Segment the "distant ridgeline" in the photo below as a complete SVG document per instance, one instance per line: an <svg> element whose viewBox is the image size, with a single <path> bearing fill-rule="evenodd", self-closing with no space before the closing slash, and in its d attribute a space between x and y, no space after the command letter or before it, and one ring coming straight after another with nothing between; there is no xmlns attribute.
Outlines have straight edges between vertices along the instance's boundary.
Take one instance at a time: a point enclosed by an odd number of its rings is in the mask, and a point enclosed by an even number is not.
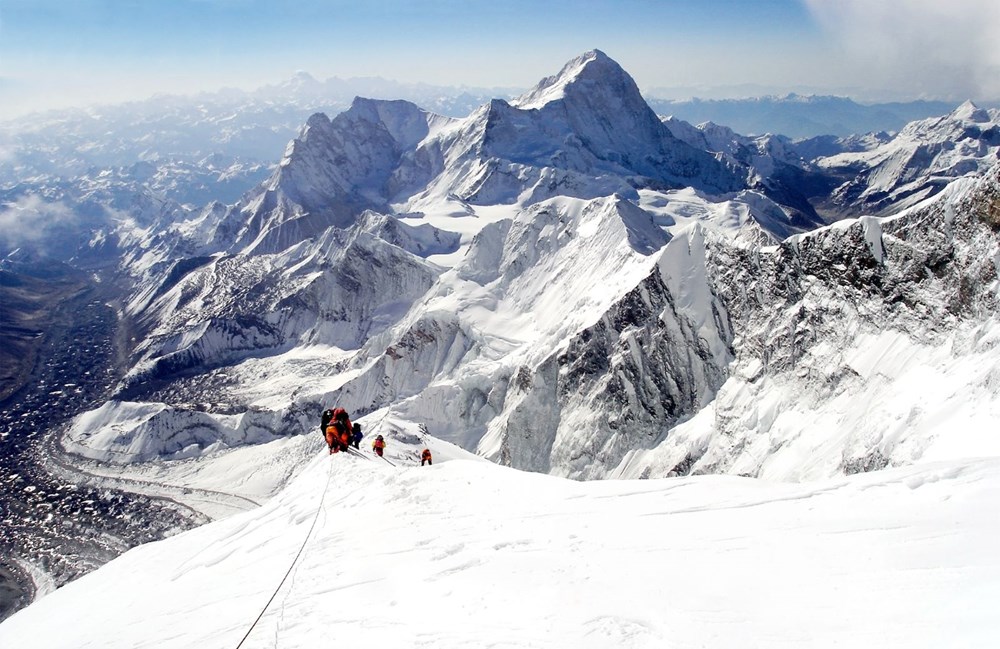
<svg viewBox="0 0 1000 649"><path fill-rule="evenodd" d="M785 96L772 96L714 100L710 99L670 100L647 97L647 102L660 115L673 117L695 124L710 122L727 126L744 135L781 134L793 138L804 138L826 135L843 136L883 131L898 131L909 122L947 113L954 109L958 102L922 101L869 104L860 104L847 97L790 94Z"/></svg>

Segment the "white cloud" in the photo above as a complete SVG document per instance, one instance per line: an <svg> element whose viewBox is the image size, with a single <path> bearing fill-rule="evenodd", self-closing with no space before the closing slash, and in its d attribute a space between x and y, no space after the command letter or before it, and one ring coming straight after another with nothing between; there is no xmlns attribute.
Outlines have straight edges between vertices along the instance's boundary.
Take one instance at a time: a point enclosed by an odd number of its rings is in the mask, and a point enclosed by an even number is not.
<svg viewBox="0 0 1000 649"><path fill-rule="evenodd" d="M958 99L995 99L1000 97L1000 0L802 0L821 25L831 33L843 49L844 69L865 85L935 97Z"/></svg>
<svg viewBox="0 0 1000 649"><path fill-rule="evenodd" d="M0 205L0 241L13 248L26 243L40 241L55 228L73 224L77 218L71 209L61 202L48 202L36 195L27 195L19 198L16 202Z"/></svg>

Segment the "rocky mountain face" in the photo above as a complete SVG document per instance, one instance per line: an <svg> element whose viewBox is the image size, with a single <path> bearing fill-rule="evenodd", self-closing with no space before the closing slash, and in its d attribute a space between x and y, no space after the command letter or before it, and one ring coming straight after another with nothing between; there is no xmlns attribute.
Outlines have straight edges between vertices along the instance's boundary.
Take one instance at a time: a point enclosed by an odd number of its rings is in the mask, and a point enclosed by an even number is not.
<svg viewBox="0 0 1000 649"><path fill-rule="evenodd" d="M728 472L788 479L881 467L940 451L931 430L943 404L899 415L909 363L927 363L943 374L990 353L996 290L996 170L990 167L994 115L966 106L949 117L910 125L897 136L798 142L779 136L744 137L723 126L660 120L643 100L633 80L609 56L588 51L517 99L490 101L463 119L437 115L409 102L357 99L339 116L312 115L267 179L229 206L217 201L199 209L162 199L138 198L85 246L91 254L118 255L120 271L134 286L120 311L130 339L128 366L113 403L75 425L68 444L91 458L121 461L196 457L223 448L309 431L322 407L337 402L358 417L381 412L422 424L433 434L510 466L582 478ZM874 434L897 415L914 423L915 433ZM893 399L891 408L868 397L854 410L845 405L872 393ZM943 343L955 350L948 360L933 356ZM859 217L826 224L831 212ZM873 205L890 218L862 217Z"/></svg>
<svg viewBox="0 0 1000 649"><path fill-rule="evenodd" d="M866 471L930 458L959 456L984 441L964 437L983 424L952 391L969 392L988 410L996 407L997 389L994 367L998 289L998 199L1000 192L1000 169L995 167L982 179L966 179L950 186L937 200L886 219L865 217L787 239L778 246L747 247L716 238L705 250L708 286L727 314L718 333L735 332L728 340L733 358L711 407L671 433L651 452L633 452L615 471L627 476L724 472L784 479Z"/></svg>

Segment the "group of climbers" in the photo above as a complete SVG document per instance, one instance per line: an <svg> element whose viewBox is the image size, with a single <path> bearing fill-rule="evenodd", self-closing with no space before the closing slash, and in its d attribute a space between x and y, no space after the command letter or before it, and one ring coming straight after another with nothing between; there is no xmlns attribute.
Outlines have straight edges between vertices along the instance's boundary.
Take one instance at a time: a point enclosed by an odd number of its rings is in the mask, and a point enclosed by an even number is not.
<svg viewBox="0 0 1000 649"><path fill-rule="evenodd" d="M360 442L363 437L360 424L352 423L346 410L340 406L336 408L327 409L322 413L321 426L330 454L347 451L352 446L356 449L360 449ZM373 442L372 446L373 452L383 458L386 445L384 438L380 433ZM430 450L425 448L421 455L421 467L425 464L432 465L432 456Z"/></svg>

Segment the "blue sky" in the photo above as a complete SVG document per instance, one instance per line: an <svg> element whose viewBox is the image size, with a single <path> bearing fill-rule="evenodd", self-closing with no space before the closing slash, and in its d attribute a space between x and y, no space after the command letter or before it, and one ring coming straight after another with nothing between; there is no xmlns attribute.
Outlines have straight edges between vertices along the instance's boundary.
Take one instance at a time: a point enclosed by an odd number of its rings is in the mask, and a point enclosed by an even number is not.
<svg viewBox="0 0 1000 649"><path fill-rule="evenodd" d="M643 88L672 88L704 96L766 92L816 92L893 97L988 95L999 89L988 87L1000 62L991 49L1000 12L992 10L999 0L701 0L351 0L0 0L0 100L5 106L62 104L147 96L155 92L187 92L227 86L253 87L290 77L298 69L320 78L366 76L445 85L529 87L580 52L599 47L622 64ZM946 55L952 48L970 50L969 30L986 32L972 53ZM943 16L939 3L951 8Z"/></svg>

